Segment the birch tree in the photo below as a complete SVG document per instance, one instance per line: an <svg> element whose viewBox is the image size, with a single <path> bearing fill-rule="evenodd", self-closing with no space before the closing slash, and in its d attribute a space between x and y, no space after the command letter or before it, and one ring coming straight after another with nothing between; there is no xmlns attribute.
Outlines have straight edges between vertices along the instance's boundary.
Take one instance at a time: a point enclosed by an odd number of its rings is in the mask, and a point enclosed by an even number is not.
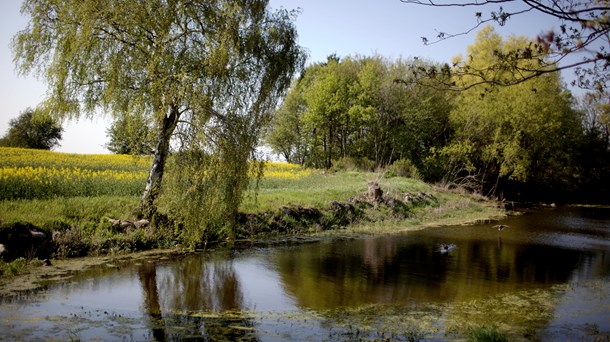
<svg viewBox="0 0 610 342"><path fill-rule="evenodd" d="M270 12L267 0L156 0L140 1L118 0L24 0L21 12L31 18L27 27L13 38L14 61L22 74L36 73L48 82L48 92L42 108L56 117L67 118L92 117L101 113L109 113L116 118L142 115L154 123L157 137L153 160L141 202L141 209L145 216L153 215L170 149L170 142L178 124L186 120L191 124L204 125L210 121L223 122L228 114L223 101L228 97L235 99L243 96L252 101L242 116L258 115L281 95L302 62L302 52L296 42L296 31L293 24L294 14L284 11ZM228 87L247 79L249 87Z"/></svg>

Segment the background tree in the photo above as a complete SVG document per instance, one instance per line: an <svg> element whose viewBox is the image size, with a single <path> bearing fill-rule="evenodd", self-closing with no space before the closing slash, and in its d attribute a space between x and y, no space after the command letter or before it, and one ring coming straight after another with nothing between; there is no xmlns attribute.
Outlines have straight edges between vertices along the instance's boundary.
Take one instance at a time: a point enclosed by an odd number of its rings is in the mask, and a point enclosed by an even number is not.
<svg viewBox="0 0 610 342"><path fill-rule="evenodd" d="M409 63L401 60L391 61L379 56L367 57L348 57L341 59L331 55L326 62L310 65L299 79L295 81L283 104L278 111L267 141L275 151L291 158L297 154L303 164L328 168L332 166L334 161L347 158L372 168L385 166L398 159L408 159L421 168L432 147L443 145L448 137L448 114L451 107L451 100L447 93L418 85L403 86L393 81L397 78L407 76ZM417 61L423 66L427 62Z"/></svg>
<svg viewBox="0 0 610 342"><path fill-rule="evenodd" d="M108 150L116 154L149 155L154 154L155 143L155 139L153 127L146 121L144 117L135 114L133 117L122 117L115 120L107 130L107 135L110 141L105 145Z"/></svg>
<svg viewBox="0 0 610 342"><path fill-rule="evenodd" d="M575 151L575 158L580 169L580 175L578 184L582 202L590 202L595 201L608 203L608 196L606 195L610 189L610 102L608 93L593 92L585 94L580 100L578 108L582 114L583 122L583 135L581 143Z"/></svg>
<svg viewBox="0 0 610 342"><path fill-rule="evenodd" d="M509 24L511 18L528 13L535 13L556 19L558 23L558 30L550 29L539 35L537 39L515 49L499 52L494 64L487 65L481 70L462 64L455 64L452 73L475 76L469 84L444 83L446 88L463 89L477 84L504 85L517 84L532 78L566 69L573 69L577 77L572 83L583 88L601 91L608 88L610 77L608 71L610 67L610 4L607 0L595 1L551 0L530 0L517 2L510 0L461 1L399 0L404 3L435 7L473 7L473 25L462 32L452 33L440 31L434 39L422 38L425 44L433 44L456 36L470 33L486 24L493 23L502 26ZM438 67L418 71L421 76L432 76L442 71ZM495 71L499 71L511 68L517 72L498 78ZM522 63L523 60L535 60L534 68ZM567 61L567 56L574 56L573 60Z"/></svg>
<svg viewBox="0 0 610 342"><path fill-rule="evenodd" d="M307 108L302 91L296 89L302 86L302 83L294 81L291 90L285 97L282 105L273 116L273 120L270 127L274 127L267 133L266 140L267 144L273 147L274 151L283 157L287 162L299 164L304 166L308 159L308 152L309 148L302 119L303 114Z"/></svg>
<svg viewBox="0 0 610 342"><path fill-rule="evenodd" d="M304 94L308 109L304 114L305 127L314 135L312 149L316 154L316 158L321 159L323 167L328 168L332 167L332 160L341 157L345 157L345 148L346 130L349 123L348 109L350 105L349 87L354 77L353 60L347 59L342 62L331 56L323 67L316 73L315 78L309 85L307 90Z"/></svg>
<svg viewBox="0 0 610 342"><path fill-rule="evenodd" d="M448 160L445 162L448 180L459 183L468 179L468 185L477 190L492 194L510 193L513 197L519 193L536 193L542 190L551 191L566 190L574 184L576 174L570 149L578 142L582 130L579 114L572 109L572 96L564 89L558 74L554 73L540 76L510 87L488 89L482 84L463 91L457 95L455 108L449 113L454 132L451 142L440 150ZM479 32L475 43L468 47L469 60L464 63L480 70L499 57L498 52L517 49L529 45L525 37L512 37L505 41L489 26ZM461 78L477 78L471 75L459 75L456 82L471 82ZM537 62L528 60L521 63L533 64ZM512 69L504 73L513 73Z"/></svg>
<svg viewBox="0 0 610 342"><path fill-rule="evenodd" d="M148 217L154 213L173 134L179 123L186 121L198 128L211 122L218 125L230 122L232 115L253 116L252 124L258 124L269 104L281 95L301 62L302 52L296 44L296 31L292 23L294 15L285 11L271 13L267 10L268 0L231 1L225 0L168 1L160 0L136 2L122 0L108 1L86 0L25 0L21 11L30 17L30 24L13 39L15 59L20 71L25 74L37 70L45 76L49 86L49 94L43 108L52 115L69 118L95 115L100 109L119 118L141 115L153 122L157 138L152 165L141 201L142 212Z"/></svg>
<svg viewBox="0 0 610 342"><path fill-rule="evenodd" d="M0 146L28 148L49 150L59 145L62 138L63 129L58 122L49 116L35 112L32 108L28 108L16 118L9 120L9 128L5 136L0 139Z"/></svg>
<svg viewBox="0 0 610 342"><path fill-rule="evenodd" d="M610 93L607 92L603 93L590 93L584 94L580 102L580 109L582 110L585 129L588 133L599 138L602 144L610 147Z"/></svg>

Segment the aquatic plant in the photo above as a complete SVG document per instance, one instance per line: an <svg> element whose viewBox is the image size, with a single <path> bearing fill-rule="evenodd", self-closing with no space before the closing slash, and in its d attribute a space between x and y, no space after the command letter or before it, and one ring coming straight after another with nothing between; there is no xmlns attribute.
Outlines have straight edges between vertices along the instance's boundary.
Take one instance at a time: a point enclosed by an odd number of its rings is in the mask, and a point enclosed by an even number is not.
<svg viewBox="0 0 610 342"><path fill-rule="evenodd" d="M469 341L474 342L507 342L508 340L506 336L500 332L494 327L479 327L471 330L469 334Z"/></svg>
<svg viewBox="0 0 610 342"><path fill-rule="evenodd" d="M18 258L12 261L7 262L0 260L0 276L7 277L15 275L23 272L27 266L28 262L25 258Z"/></svg>

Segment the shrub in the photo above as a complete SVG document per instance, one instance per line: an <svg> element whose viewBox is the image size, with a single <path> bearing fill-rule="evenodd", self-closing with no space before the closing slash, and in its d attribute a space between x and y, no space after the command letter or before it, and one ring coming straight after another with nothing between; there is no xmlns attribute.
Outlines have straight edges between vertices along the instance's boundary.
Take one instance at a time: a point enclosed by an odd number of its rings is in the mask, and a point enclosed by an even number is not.
<svg viewBox="0 0 610 342"><path fill-rule="evenodd" d="M419 179L420 177L417 167L414 165L410 159L401 159L397 160L387 168L386 177L401 177Z"/></svg>
<svg viewBox="0 0 610 342"><path fill-rule="evenodd" d="M25 269L28 263L26 259L21 257L11 261L7 262L0 260L0 276L6 277L15 275L23 272Z"/></svg>
<svg viewBox="0 0 610 342"><path fill-rule="evenodd" d="M376 166L375 162L365 157L344 157L337 160L333 161L333 165L332 170L337 171L354 171L373 172Z"/></svg>

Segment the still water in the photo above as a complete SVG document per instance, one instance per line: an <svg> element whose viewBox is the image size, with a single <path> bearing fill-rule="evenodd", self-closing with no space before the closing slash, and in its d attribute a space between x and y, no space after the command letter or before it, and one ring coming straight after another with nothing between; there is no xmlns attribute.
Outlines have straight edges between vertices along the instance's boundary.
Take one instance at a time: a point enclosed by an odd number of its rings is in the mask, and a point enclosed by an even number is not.
<svg viewBox="0 0 610 342"><path fill-rule="evenodd" d="M218 251L165 260L159 259L122 265L118 268L104 267L83 273L66 282L48 285L45 290L23 296L0 299L0 339L13 340L242 340L272 341L295 340L449 340L462 338L474 327L492 327L508 336L510 340L606 340L610 334L610 208L563 208L540 210L501 221L508 227L500 231L491 224L435 228L401 234L317 242L295 246Z"/></svg>

